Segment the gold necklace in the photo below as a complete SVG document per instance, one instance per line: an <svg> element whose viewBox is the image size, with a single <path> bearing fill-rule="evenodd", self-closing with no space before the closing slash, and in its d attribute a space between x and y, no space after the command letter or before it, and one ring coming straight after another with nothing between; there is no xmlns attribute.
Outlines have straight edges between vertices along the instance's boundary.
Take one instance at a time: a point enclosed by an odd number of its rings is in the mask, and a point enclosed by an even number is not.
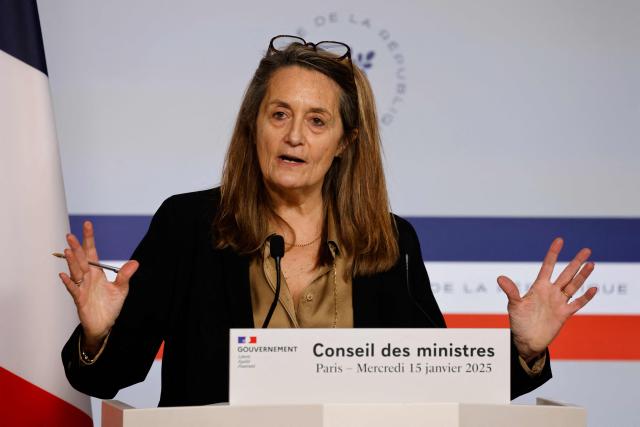
<svg viewBox="0 0 640 427"><path fill-rule="evenodd" d="M305 243L300 244L292 243L287 243L285 244L291 247L304 247L309 246L314 243L318 241L321 237L321 235L318 235L317 237L310 241Z"/></svg>
<svg viewBox="0 0 640 427"><path fill-rule="evenodd" d="M335 258L333 261L333 281L334 287L333 291L334 297L334 319L333 323L332 328L336 328L337 326L338 311L337 304L337 280L336 275L337 277Z"/></svg>

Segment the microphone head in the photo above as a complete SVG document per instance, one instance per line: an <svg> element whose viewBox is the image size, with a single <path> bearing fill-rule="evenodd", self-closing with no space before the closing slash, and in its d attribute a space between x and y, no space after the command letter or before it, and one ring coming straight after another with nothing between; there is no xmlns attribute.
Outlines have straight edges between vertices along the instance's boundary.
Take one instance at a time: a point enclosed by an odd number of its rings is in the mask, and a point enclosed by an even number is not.
<svg viewBox="0 0 640 427"><path fill-rule="evenodd" d="M274 258L281 258L284 256L285 250L284 238L281 235L275 234L270 237L270 256Z"/></svg>

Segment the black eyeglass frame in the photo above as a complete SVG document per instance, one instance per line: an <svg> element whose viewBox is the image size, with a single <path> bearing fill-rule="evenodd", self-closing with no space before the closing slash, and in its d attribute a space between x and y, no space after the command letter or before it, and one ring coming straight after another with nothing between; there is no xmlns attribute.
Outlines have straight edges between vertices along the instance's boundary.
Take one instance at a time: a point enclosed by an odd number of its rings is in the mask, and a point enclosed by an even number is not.
<svg viewBox="0 0 640 427"><path fill-rule="evenodd" d="M316 43L308 42L304 39L302 37L290 35L278 35L273 37L270 41L269 46L268 53L277 52L284 52L274 47L274 43L277 39L281 38L294 39L300 41L301 46L309 47L316 51L320 48L320 50L323 50L321 46L322 44L329 43L342 46L346 48L346 52L342 55L335 58L337 61L341 61L347 58L352 66L351 51L350 46L342 42L325 40ZM293 44L296 41L292 41L289 45ZM330 50L324 50L330 53Z"/></svg>

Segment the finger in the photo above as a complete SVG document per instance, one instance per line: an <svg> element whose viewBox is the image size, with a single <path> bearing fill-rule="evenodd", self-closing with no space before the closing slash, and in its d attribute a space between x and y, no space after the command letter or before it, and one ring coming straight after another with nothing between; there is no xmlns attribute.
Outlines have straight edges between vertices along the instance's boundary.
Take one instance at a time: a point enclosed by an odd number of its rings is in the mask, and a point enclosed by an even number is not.
<svg viewBox="0 0 640 427"><path fill-rule="evenodd" d="M59 276L61 280L65 286L70 295L75 299L78 291L78 285L76 285L66 273L59 273Z"/></svg>
<svg viewBox="0 0 640 427"><path fill-rule="evenodd" d="M123 265L120 269L116 277L114 284L121 287L128 288L129 283L130 279L137 270L139 266L138 262L134 260L130 260Z"/></svg>
<svg viewBox="0 0 640 427"><path fill-rule="evenodd" d="M562 288L567 295L573 296L582 286L593 271L595 267L594 263L590 262L582 267L578 273L567 285Z"/></svg>
<svg viewBox="0 0 640 427"><path fill-rule="evenodd" d="M581 297L577 298L569 304L567 305L570 315L575 313L583 307L596 295L597 291L597 287L590 287Z"/></svg>
<svg viewBox="0 0 640 427"><path fill-rule="evenodd" d="M499 276L497 279L498 284L503 291L506 295L510 303L514 303L521 300L520 295L518 288L514 282L509 278L505 276Z"/></svg>
<svg viewBox="0 0 640 427"><path fill-rule="evenodd" d="M576 255L573 259L565 268L558 277L554 283L564 288L573 278L576 274L580 268L583 263L587 261L591 254L591 250L588 248L582 248Z"/></svg>
<svg viewBox="0 0 640 427"><path fill-rule="evenodd" d="M549 281L553 272L554 267L557 261L558 256L562 248L563 244L563 238L556 238L552 242L546 255L544 259L540 270L536 280L545 280Z"/></svg>
<svg viewBox="0 0 640 427"><path fill-rule="evenodd" d="M83 224L83 239L82 246L86 254L88 260L96 262L99 260L98 255L95 243L95 238L93 226L90 221L85 221Z"/></svg>
<svg viewBox="0 0 640 427"><path fill-rule="evenodd" d="M78 260L73 251L68 248L64 250L64 254L66 259L70 274L71 280L75 282L75 281L79 281L84 279L85 272L82 268Z"/></svg>
<svg viewBox="0 0 640 427"><path fill-rule="evenodd" d="M89 271L89 267L84 250L81 245L77 238L73 234L69 233L67 236L67 241L74 256L78 266L82 270L83 274ZM78 276L73 276L71 277L75 278Z"/></svg>

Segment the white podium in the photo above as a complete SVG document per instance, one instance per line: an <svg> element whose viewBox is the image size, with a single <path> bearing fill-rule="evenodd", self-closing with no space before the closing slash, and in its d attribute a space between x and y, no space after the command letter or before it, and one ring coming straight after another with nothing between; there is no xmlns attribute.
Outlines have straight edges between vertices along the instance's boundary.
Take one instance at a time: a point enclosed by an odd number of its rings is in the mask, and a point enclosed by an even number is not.
<svg viewBox="0 0 640 427"><path fill-rule="evenodd" d="M586 410L580 407L568 406L538 398L537 406L446 403L376 404L327 404L305 405L220 405L137 409L118 401L104 401L102 408L102 427L168 427L181 426L248 427L252 426L269 427L426 427L574 427L586 427Z"/></svg>

